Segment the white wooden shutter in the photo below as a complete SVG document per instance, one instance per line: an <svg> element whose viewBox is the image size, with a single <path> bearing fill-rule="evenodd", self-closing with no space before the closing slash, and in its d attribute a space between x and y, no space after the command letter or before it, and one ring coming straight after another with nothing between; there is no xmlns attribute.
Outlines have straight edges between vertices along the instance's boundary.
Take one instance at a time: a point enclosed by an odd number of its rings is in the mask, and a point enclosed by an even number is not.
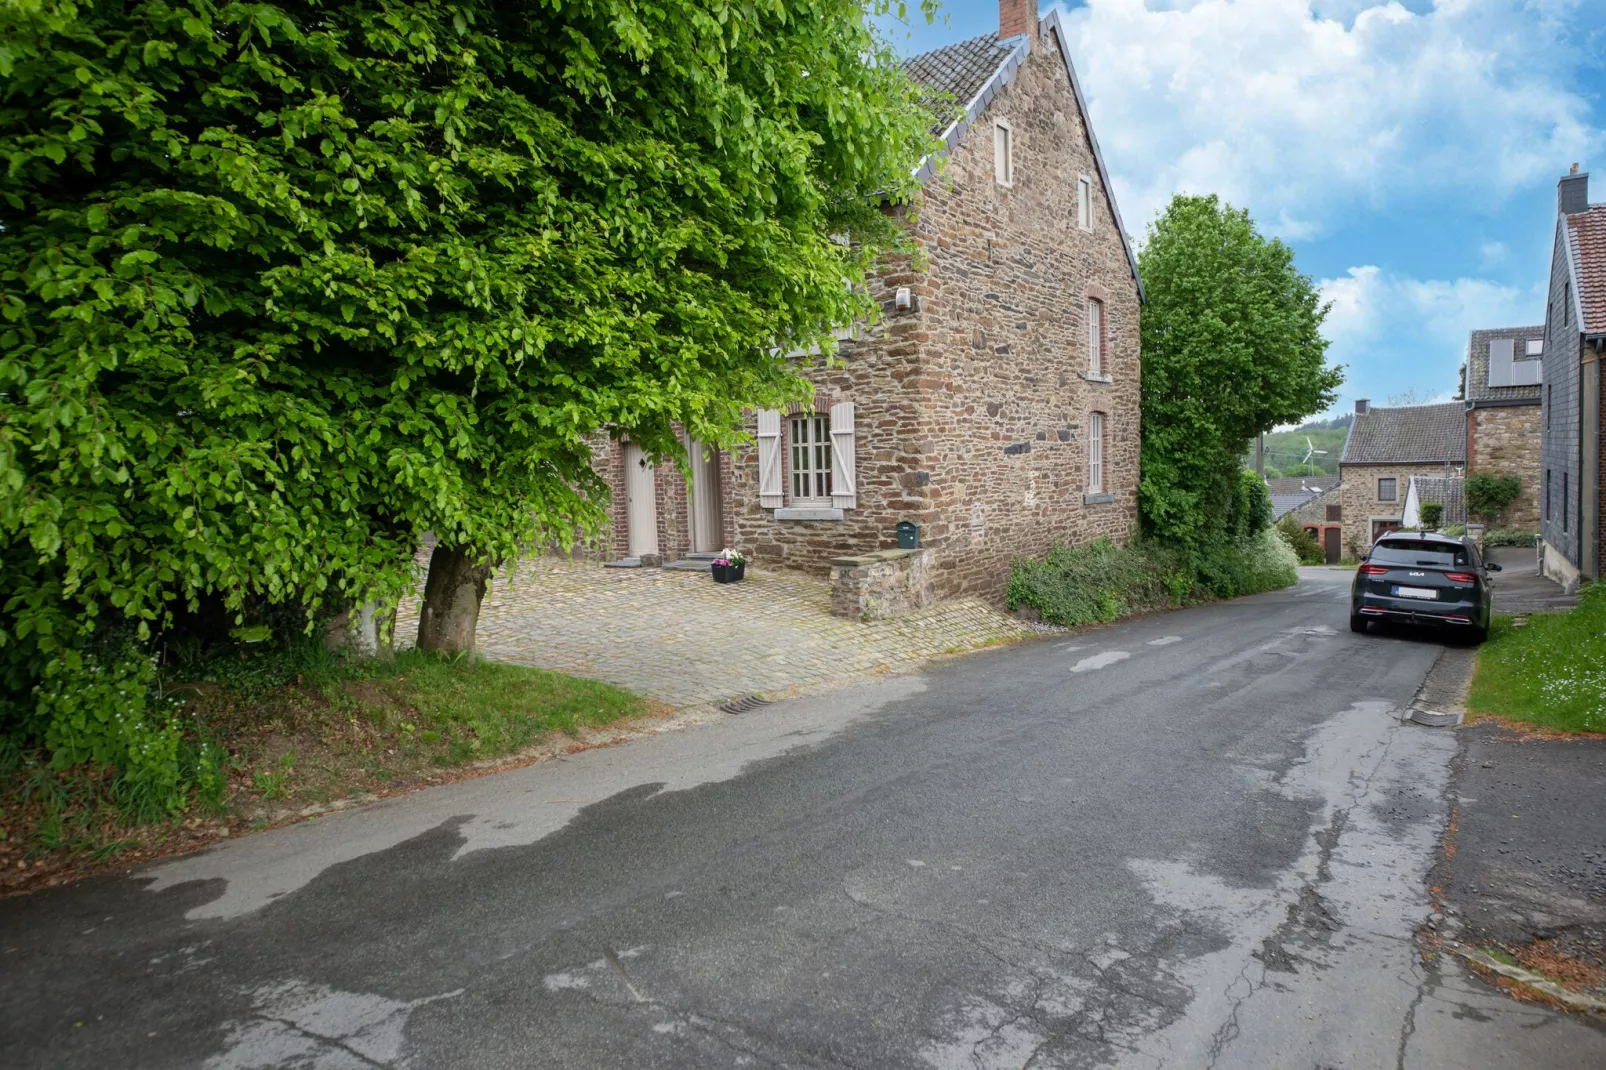
<svg viewBox="0 0 1606 1070"><path fill-rule="evenodd" d="M835 508L844 509L856 508L856 462L854 408L853 402L842 402L832 406L829 412L832 455L832 503Z"/></svg>
<svg viewBox="0 0 1606 1070"><path fill-rule="evenodd" d="M778 508L784 504L780 439L781 417L779 410L763 409L757 411L757 435L758 441L760 506L764 508Z"/></svg>

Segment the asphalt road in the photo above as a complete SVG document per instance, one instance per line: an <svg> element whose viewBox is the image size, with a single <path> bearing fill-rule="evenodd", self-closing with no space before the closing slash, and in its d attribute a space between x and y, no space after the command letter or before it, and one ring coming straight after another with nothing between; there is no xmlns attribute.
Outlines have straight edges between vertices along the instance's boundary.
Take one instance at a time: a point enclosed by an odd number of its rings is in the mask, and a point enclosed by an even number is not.
<svg viewBox="0 0 1606 1070"><path fill-rule="evenodd" d="M1444 962L1424 967L1412 937L1434 909L1425 884L1443 825L1455 734L1398 722L1442 648L1427 640L1348 633L1345 572L1311 570L1296 589L953 660L938 667L428 792L256 836L133 874L0 903L0 1063L29 1067L865 1067L1570 1067L1606 1065L1606 1034L1577 1019L1509 1001Z"/></svg>

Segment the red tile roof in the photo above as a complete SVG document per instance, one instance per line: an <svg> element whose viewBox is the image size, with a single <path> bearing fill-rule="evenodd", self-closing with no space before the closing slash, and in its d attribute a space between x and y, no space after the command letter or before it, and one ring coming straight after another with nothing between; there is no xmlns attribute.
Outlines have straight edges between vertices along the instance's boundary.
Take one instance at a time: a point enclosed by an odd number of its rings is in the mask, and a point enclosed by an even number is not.
<svg viewBox="0 0 1606 1070"><path fill-rule="evenodd" d="M1606 334L1606 205L1592 205L1587 211L1565 216L1571 257L1576 275L1577 299L1582 308L1583 332L1590 335Z"/></svg>

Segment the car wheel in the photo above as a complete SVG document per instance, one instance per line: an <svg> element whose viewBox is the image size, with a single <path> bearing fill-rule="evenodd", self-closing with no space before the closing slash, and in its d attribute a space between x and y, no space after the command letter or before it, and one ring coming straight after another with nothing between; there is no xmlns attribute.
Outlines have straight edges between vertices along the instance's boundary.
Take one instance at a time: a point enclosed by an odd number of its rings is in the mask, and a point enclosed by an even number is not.
<svg viewBox="0 0 1606 1070"><path fill-rule="evenodd" d="M1475 646L1484 643L1488 637L1488 628L1484 626L1480 626L1473 629L1470 633L1470 644Z"/></svg>
<svg viewBox="0 0 1606 1070"><path fill-rule="evenodd" d="M1350 628L1352 632L1366 634L1368 630L1368 621L1363 617L1358 614L1351 614L1350 619Z"/></svg>

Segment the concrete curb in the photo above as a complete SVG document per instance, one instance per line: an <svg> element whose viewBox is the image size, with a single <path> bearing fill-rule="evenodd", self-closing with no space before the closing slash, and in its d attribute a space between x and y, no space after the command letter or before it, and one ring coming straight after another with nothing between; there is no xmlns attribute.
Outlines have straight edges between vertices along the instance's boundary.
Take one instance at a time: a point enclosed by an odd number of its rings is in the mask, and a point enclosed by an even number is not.
<svg viewBox="0 0 1606 1070"><path fill-rule="evenodd" d="M1466 711L1465 700L1476 664L1475 650L1461 648L1445 648L1440 654L1401 718L1426 727L1453 727L1462 724Z"/></svg>
<svg viewBox="0 0 1606 1070"><path fill-rule="evenodd" d="M1467 961L1542 993L1548 997L1574 1010L1606 1013L1606 1001L1572 991L1538 974L1521 967L1504 963L1478 949L1452 942L1446 942L1447 948Z"/></svg>

